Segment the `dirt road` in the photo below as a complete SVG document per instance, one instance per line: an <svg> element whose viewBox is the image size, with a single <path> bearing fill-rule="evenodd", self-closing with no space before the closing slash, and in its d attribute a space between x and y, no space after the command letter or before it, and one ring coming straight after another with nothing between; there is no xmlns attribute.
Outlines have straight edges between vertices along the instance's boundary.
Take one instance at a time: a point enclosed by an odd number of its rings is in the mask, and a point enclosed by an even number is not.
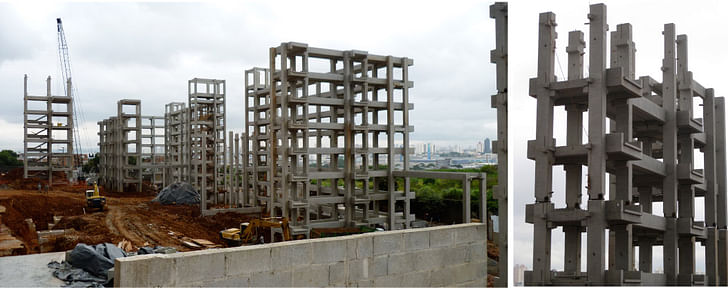
<svg viewBox="0 0 728 288"><path fill-rule="evenodd" d="M51 251L62 251L73 248L77 243L96 244L106 242L117 243L125 239L137 247L144 246L170 246L182 251L192 250L183 244L182 240L197 239L204 239L220 245L225 244L219 240L218 231L237 226L242 222L260 215L246 215L234 213L226 213L205 217L200 216L199 207L182 205L168 206L150 202L153 196L137 196L107 195L107 209L100 212L85 211L85 200L82 188L72 192L56 190L41 194L32 190L0 190L0 204L8 208L2 220L18 238L22 240L28 249L27 253L36 253L40 251L36 236L29 229L25 219L32 218L38 231L48 230L48 223L53 223L53 216L64 216L52 229L74 229L61 236L56 237Z"/></svg>

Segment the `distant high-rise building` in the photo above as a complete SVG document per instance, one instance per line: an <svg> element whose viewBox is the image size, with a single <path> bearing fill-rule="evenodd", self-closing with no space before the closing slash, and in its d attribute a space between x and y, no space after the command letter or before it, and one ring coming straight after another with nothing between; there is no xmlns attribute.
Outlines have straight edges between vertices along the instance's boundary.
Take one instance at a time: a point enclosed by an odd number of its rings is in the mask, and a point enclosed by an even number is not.
<svg viewBox="0 0 728 288"><path fill-rule="evenodd" d="M492 153L491 144L491 140L488 138L487 137L484 141L483 146L483 153Z"/></svg>
<svg viewBox="0 0 728 288"><path fill-rule="evenodd" d="M484 150L483 144L484 143L479 141L477 144L476 153L483 153L483 148Z"/></svg>
<svg viewBox="0 0 728 288"><path fill-rule="evenodd" d="M427 159L430 160L431 160L431 153L432 155L431 144L429 143L427 143Z"/></svg>

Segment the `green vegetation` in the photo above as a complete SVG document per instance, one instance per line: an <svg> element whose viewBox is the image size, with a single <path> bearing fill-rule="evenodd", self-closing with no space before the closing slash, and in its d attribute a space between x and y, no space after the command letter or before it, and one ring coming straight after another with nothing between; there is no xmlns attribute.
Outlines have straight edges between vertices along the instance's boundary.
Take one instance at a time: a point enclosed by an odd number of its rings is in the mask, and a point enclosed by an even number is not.
<svg viewBox="0 0 728 288"><path fill-rule="evenodd" d="M18 154L11 150L4 150L0 151L0 166L23 166L23 162L18 160Z"/></svg>
<svg viewBox="0 0 728 288"><path fill-rule="evenodd" d="M458 180L432 179L413 179L410 180L411 186L411 191L416 191L416 197L413 203L416 211L423 215L417 215L423 217L424 214L434 215L443 214L443 210L447 209L461 211L462 203L463 190L462 181ZM487 173L487 185L488 189L486 193L487 199L487 210L491 213L497 215L498 211L497 201L493 197L492 187L497 184L497 166L487 165L477 169L438 169L429 171L466 172ZM471 185L471 207L472 211L477 211L480 199L479 181L474 181ZM402 183L397 184L402 186Z"/></svg>
<svg viewBox="0 0 728 288"><path fill-rule="evenodd" d="M96 153L93 158L92 158L83 165L82 170L84 173L88 173L92 172L97 173L99 172L99 166L98 168L99 162L99 155L100 154Z"/></svg>

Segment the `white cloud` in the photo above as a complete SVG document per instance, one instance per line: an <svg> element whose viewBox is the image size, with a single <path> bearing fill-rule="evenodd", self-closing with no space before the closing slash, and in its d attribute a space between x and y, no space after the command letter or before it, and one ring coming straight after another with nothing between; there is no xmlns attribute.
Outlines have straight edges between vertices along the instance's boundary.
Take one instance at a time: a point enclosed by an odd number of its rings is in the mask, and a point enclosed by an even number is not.
<svg viewBox="0 0 728 288"><path fill-rule="evenodd" d="M22 74L29 74L31 93L42 94L45 90L45 76L50 75L54 77L53 92L58 95L61 91L57 53L55 18L61 16L68 39L75 84L79 91L80 121L94 122L113 116L119 99L142 99L142 114L162 115L165 103L187 100L186 81L195 77L227 79L228 127L238 132L243 130L243 70L255 67L268 67L268 48L289 41L304 42L316 47L365 50L369 53L411 57L416 63L410 70L410 79L416 83L410 94L415 106L409 122L416 127L412 140L439 139L453 143L473 145L484 137L495 138L495 131L482 123L495 121L495 110L490 108L490 95L494 93L495 67L489 60L489 52L494 46L494 21L488 17L490 2L468 1L455 5L402 2L371 1L364 5L341 1L299 2L246 1L215 3L59 3L32 10L33 5L0 4L0 39L4 44L0 51L0 89L7 92L0 109L0 118L9 123L22 123ZM0 141L22 148L22 134L0 136ZM431 119L446 120L449 126L431 125ZM85 139L96 139L96 129L89 128ZM95 145L95 141L84 141L84 145Z"/></svg>

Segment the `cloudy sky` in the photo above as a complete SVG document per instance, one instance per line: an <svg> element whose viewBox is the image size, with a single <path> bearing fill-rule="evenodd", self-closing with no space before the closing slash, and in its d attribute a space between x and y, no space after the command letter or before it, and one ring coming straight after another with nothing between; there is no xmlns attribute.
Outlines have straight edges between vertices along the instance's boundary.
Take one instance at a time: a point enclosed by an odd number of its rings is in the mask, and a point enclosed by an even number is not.
<svg viewBox="0 0 728 288"><path fill-rule="evenodd" d="M45 77L61 78L57 49L56 17L62 18L68 40L74 79L82 114L79 118L84 152L97 150L97 122L117 113L115 102L121 99L141 99L143 115L163 115L164 103L187 100L187 80L196 77L227 80L228 125L235 133L244 130L243 71L255 67L268 67L268 48L290 41L307 43L311 46L342 50L355 49L375 54L414 58L415 65L410 68L410 79L415 82L415 88L410 90L411 100L416 106L409 119L416 131L410 136L413 143L426 141L442 145L459 144L473 146L484 138L496 136L495 110L490 108L490 95L495 93L495 67L489 61L489 52L494 46L494 21L489 18L489 1L467 1L454 5L411 2L369 1L361 6L361 2L319 1L313 3L306 1L246 1L242 3L54 3L0 3L0 89L4 95L0 109L0 148L23 151L23 74L29 74L29 94L45 95ZM53 94L63 94L61 83L54 79Z"/></svg>
<svg viewBox="0 0 728 288"><path fill-rule="evenodd" d="M555 13L558 27L556 75L562 80L566 74L566 42L569 31L582 30L588 39L588 18L589 4L599 1L536 1L532 2L512 1L509 8L510 37L509 50L510 65L509 102L510 116L509 123L513 176L513 233L512 247L518 247L518 253L514 253L512 262L532 268L532 225L524 223L525 204L533 202L534 162L526 158L526 141L535 138L535 122L536 100L528 95L528 79L536 76L538 24L538 13L551 11ZM701 1L699 5L687 5L683 2L655 1L603 1L607 6L607 15L610 31L614 30L619 23L632 23L633 40L636 44L636 75L648 75L661 82L660 68L663 55L663 40L661 32L665 23L675 23L677 34L687 34L689 42L689 67L697 81L707 87L715 88L716 96L728 96L728 88L722 68L728 65L728 54L724 48L728 41L728 35L722 31L725 8L722 1ZM552 269L563 270L563 234L560 227L552 232ZM554 201L558 209L564 207L564 172L561 166L554 168ZM555 136L558 145L565 145L565 123L566 114L563 108L556 108L555 113ZM704 272L704 248L698 245L696 267L699 272ZM655 264L654 269L662 269L661 250L654 250ZM699 200L696 204L696 220L703 221L703 203ZM588 70L588 56L585 60L585 71ZM582 260L583 272L586 260Z"/></svg>

